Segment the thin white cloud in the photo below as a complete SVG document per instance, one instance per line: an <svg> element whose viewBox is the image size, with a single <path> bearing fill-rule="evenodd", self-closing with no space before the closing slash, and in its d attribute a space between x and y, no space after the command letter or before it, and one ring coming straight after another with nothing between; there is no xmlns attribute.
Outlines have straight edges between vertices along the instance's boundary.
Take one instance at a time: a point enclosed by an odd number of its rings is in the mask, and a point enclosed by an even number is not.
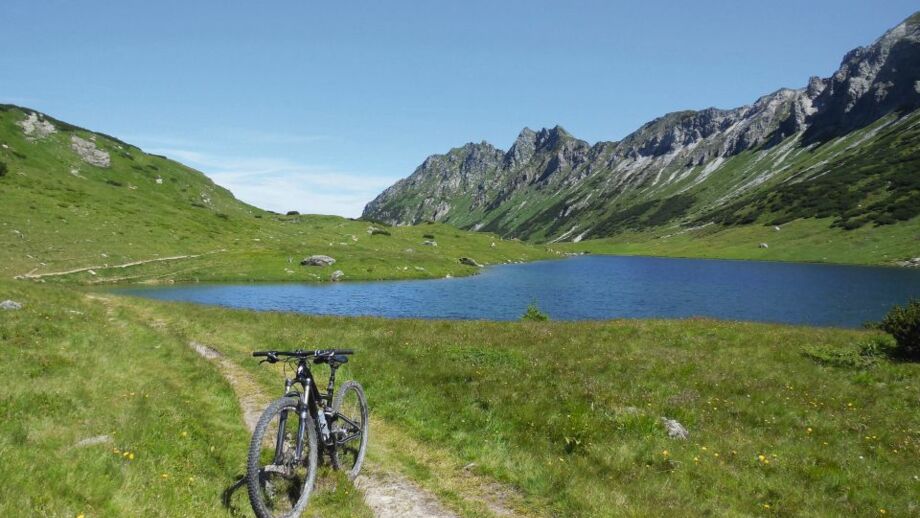
<svg viewBox="0 0 920 518"><path fill-rule="evenodd" d="M348 217L359 217L365 204L396 180L394 179L337 171L333 169L299 164L290 160L266 157L230 157L177 148L161 148L150 150L177 160L202 171L219 184L231 190L239 199L259 207L280 212L296 210L302 213L333 214Z"/></svg>
<svg viewBox="0 0 920 518"><path fill-rule="evenodd" d="M261 144L284 145L299 145L336 140L330 135L274 132L236 128L221 128L216 131L212 141L206 142L192 136L180 137L173 135L141 134L123 135L122 139L128 142L135 143L143 148L150 147L179 147L191 145L199 149L210 143L219 142L226 144Z"/></svg>

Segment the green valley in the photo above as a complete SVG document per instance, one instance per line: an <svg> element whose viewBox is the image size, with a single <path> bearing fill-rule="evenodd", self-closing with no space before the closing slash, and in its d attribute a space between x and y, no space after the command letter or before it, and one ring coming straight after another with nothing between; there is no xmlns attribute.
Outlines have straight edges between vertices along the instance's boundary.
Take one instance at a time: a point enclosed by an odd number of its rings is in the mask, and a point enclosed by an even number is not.
<svg viewBox="0 0 920 518"><path fill-rule="evenodd" d="M327 281L334 270L341 270L347 279L429 278L475 274L476 268L459 264L459 257L470 256L483 265L550 257L545 250L489 235L464 231L442 224L396 227L332 216L271 213L242 203L201 173L164 157L151 155L114 138L78 128L26 109L6 105L0 109L0 159L7 173L0 177L0 227L5 245L0 252L0 272L9 277L24 275L46 280L83 283L209 281ZM83 141L109 159L108 166L91 164L75 150L75 142ZM303 267L298 264L305 257L320 254L336 258L334 266ZM47 134L27 135L21 124L33 118L48 125ZM48 274L80 270L66 276Z"/></svg>

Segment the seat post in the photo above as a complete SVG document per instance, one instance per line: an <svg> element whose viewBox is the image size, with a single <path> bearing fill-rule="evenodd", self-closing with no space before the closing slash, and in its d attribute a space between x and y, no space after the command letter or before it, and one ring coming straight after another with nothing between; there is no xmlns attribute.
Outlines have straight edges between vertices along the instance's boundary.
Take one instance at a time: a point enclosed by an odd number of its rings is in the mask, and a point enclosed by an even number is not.
<svg viewBox="0 0 920 518"><path fill-rule="evenodd" d="M329 382L327 388L327 395L331 398L333 394L336 372L339 366L336 362L333 361L329 363L330 367L330 371ZM331 399L329 402L331 405Z"/></svg>

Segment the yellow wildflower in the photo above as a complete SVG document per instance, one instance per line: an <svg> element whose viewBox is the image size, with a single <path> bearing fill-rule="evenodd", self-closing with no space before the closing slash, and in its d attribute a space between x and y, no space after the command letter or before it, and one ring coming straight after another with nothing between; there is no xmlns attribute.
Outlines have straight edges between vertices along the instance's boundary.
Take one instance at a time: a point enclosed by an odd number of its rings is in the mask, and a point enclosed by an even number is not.
<svg viewBox="0 0 920 518"><path fill-rule="evenodd" d="M663 450L662 453L663 456L666 457L670 455L669 451L667 450Z"/></svg>
<svg viewBox="0 0 920 518"><path fill-rule="evenodd" d="M134 460L135 456L133 452L131 453L129 453L128 458L130 460Z"/></svg>

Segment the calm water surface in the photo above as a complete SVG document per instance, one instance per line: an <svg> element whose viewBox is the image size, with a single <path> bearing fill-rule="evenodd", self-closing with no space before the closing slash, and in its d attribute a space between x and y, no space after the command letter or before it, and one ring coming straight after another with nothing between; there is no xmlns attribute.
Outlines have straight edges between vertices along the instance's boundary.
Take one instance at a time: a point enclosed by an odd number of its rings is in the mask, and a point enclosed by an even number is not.
<svg viewBox="0 0 920 518"><path fill-rule="evenodd" d="M285 311L329 315L508 320L518 319L533 300L553 319L666 318L700 316L729 319L847 327L860 327L865 321L878 319L892 306L920 296L920 270L811 264L605 256L585 256L564 260L500 266L484 269L480 275L454 279L303 284L213 284L121 289L115 291L144 297L260 310Z"/></svg>

